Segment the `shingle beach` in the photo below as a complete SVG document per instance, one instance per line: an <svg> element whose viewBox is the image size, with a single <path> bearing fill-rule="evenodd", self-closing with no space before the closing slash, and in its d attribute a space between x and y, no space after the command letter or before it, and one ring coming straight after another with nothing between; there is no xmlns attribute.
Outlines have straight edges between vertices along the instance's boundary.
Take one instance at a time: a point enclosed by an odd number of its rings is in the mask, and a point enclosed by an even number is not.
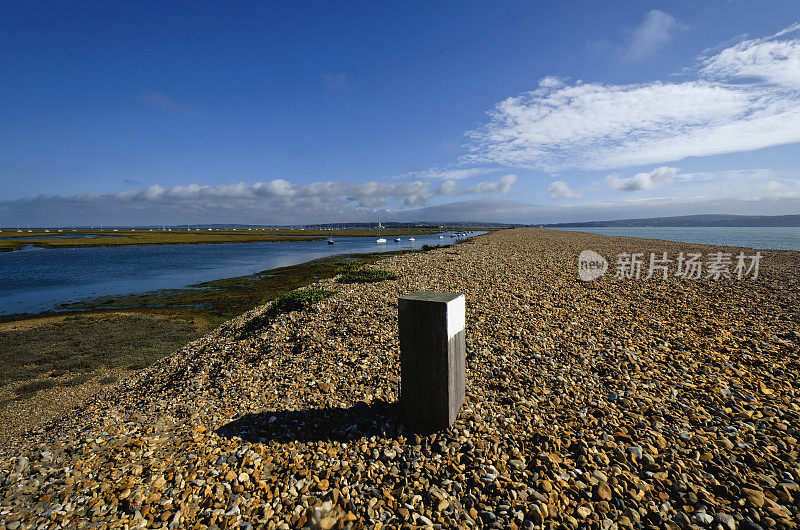
<svg viewBox="0 0 800 530"><path fill-rule="evenodd" d="M247 323L269 309L256 308L88 401L85 405L15 441L6 441L0 454L0 528L397 528L401 527L568 528L795 528L800 522L800 302L800 252L763 250L758 278L614 278L614 257L621 253L698 253L756 251L538 229L517 229L490 233L452 247L395 256L369 266L396 272L398 280L347 285L324 279L317 286L337 292L308 310L284 314L245 334ZM461 292L466 295L467 397L456 424L446 431L420 437L405 430L397 417L400 376L396 298L418 290ZM589 283L578 279L578 254L590 248L612 262L606 276Z"/></svg>

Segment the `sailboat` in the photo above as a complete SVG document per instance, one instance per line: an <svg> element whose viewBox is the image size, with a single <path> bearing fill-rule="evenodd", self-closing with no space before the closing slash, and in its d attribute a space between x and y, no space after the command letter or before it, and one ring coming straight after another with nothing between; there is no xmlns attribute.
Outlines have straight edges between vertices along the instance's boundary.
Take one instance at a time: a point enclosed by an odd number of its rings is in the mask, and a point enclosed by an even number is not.
<svg viewBox="0 0 800 530"><path fill-rule="evenodd" d="M385 238L380 236L380 231L381 227L380 218L378 221L377 233L378 231L378 238L376 239L376 243L386 243L387 241Z"/></svg>
<svg viewBox="0 0 800 530"><path fill-rule="evenodd" d="M327 240L327 244L332 245L335 243L333 239L332 240L332 231L333 233L332 229L330 232L330 236Z"/></svg>

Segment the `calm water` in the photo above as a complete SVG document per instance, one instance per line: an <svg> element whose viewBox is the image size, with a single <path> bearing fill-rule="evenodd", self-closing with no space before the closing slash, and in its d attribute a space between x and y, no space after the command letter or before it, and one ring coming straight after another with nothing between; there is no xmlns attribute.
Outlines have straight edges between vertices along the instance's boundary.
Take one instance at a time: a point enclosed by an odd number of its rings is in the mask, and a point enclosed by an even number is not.
<svg viewBox="0 0 800 530"><path fill-rule="evenodd" d="M333 237L336 243L329 246L325 240L310 242L273 242L63 249L46 249L30 247L17 251L0 253L0 314L33 313L53 309L61 304L105 295L144 292L154 290L185 287L200 282L251 274L273 268L293 265L337 254L363 253L420 248L424 244L432 245L451 244L456 240L444 232L445 240L440 240L437 235L418 235L415 242L410 242L407 235L398 243L390 236L386 244L377 244L374 237Z"/></svg>
<svg viewBox="0 0 800 530"><path fill-rule="evenodd" d="M767 249L800 250L800 227L603 227L599 228L563 228L559 230L570 230L617 236L624 236L694 243Z"/></svg>

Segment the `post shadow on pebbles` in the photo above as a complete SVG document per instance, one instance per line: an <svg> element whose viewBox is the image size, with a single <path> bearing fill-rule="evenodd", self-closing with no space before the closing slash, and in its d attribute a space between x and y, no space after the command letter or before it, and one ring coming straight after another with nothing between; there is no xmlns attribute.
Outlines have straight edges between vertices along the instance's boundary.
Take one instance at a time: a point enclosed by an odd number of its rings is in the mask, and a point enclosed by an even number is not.
<svg viewBox="0 0 800 530"><path fill-rule="evenodd" d="M359 439L363 437L380 436L386 438L395 438L406 431L400 420L398 403L376 400L370 404L360 401L350 407L313 408L297 410L267 411L247 414L222 426L216 431L218 435L228 438L239 437L243 440L252 443L273 441L284 442L296 441L305 442L332 440L343 441Z"/></svg>

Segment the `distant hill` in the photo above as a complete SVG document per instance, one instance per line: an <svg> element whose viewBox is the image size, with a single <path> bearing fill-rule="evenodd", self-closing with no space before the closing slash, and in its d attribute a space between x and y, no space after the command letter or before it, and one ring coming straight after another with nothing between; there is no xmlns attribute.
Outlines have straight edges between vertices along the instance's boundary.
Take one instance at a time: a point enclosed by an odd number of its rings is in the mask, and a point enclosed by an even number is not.
<svg viewBox="0 0 800 530"><path fill-rule="evenodd" d="M682 216L615 220L568 223L559 223L540 225L536 225L550 228L631 227L800 227L800 215L760 216L705 214L703 215L692 215Z"/></svg>
<svg viewBox="0 0 800 530"><path fill-rule="evenodd" d="M82 229L96 228L115 229L159 229L166 228L178 230L185 229L213 230L248 229L287 229L324 230L343 230L376 229L377 221L372 222L322 223L318 224L288 225L232 224L176 224L154 225L138 225L134 226L126 225L84 226L76 226ZM441 228L450 230L459 229L492 228L509 228L527 226L523 224L513 224L490 222L460 221L461 222L428 221L406 222L382 221L381 226L388 229L420 228L437 229Z"/></svg>

